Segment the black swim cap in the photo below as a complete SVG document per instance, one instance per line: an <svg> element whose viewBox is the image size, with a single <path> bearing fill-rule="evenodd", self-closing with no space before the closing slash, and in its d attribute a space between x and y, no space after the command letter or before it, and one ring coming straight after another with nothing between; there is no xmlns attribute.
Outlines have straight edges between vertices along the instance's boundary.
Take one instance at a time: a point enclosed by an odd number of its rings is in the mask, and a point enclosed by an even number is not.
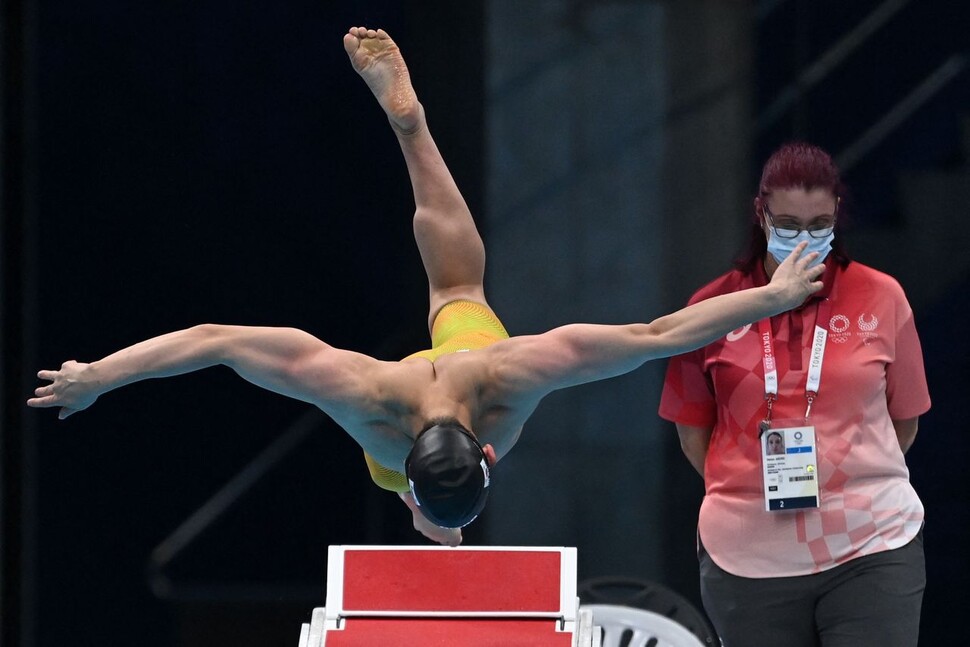
<svg viewBox="0 0 970 647"><path fill-rule="evenodd" d="M454 420L434 425L419 434L405 462L405 470L413 496L423 514L434 524L446 528L460 528L472 522L485 506L489 484L489 466L482 447L471 433Z"/></svg>

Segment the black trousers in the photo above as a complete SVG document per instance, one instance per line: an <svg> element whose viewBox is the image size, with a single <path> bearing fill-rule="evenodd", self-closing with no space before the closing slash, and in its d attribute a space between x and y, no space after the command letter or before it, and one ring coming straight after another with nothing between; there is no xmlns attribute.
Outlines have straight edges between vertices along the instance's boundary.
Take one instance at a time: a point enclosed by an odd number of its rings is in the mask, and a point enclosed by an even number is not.
<svg viewBox="0 0 970 647"><path fill-rule="evenodd" d="M926 581L922 535L922 531L907 546L854 559L824 572L802 576L770 578L746 578L733 575L718 567L701 545L700 558L701 593L705 608L725 647L869 647L917 647L921 604Z"/></svg>

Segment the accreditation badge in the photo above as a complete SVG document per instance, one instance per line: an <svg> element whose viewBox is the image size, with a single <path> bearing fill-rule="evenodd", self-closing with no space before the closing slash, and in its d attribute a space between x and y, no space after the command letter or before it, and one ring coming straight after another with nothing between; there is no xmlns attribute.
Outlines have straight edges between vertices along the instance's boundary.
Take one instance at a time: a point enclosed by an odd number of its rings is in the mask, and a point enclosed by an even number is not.
<svg viewBox="0 0 970 647"><path fill-rule="evenodd" d="M802 426L787 425L784 421L774 421L771 426L762 433L761 440L765 502L765 511L780 511L807 508L817 508L819 504L818 468L814 426L804 425L804 421L798 421Z"/></svg>

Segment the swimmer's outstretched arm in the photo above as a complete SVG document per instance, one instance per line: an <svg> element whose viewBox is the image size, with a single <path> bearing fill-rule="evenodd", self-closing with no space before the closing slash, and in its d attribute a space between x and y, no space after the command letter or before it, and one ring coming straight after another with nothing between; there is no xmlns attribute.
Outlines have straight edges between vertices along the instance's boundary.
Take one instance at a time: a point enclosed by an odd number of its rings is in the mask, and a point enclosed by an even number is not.
<svg viewBox="0 0 970 647"><path fill-rule="evenodd" d="M283 395L315 404L328 413L343 406L366 401L367 377L380 362L364 355L335 348L305 332L295 329L204 324L142 341L89 364L72 360L64 363L59 370L40 370L37 377L51 382L35 389L35 396L27 401L28 406L39 408L60 408L59 418L63 419L90 406L101 394L140 380L174 376L218 365L229 366L245 379L261 387Z"/></svg>
<svg viewBox="0 0 970 647"><path fill-rule="evenodd" d="M561 327L540 335L513 338L488 348L484 352L491 352L496 381L513 401L519 395L526 401L540 399L551 391L620 375L634 370L649 360L672 356L699 348L744 325L797 307L811 294L821 289L822 283L817 280L825 267L820 264L810 269L808 265L817 255L812 253L800 258L806 243L802 243L777 269L769 285L718 296L689 306L645 324L615 325L574 324Z"/></svg>

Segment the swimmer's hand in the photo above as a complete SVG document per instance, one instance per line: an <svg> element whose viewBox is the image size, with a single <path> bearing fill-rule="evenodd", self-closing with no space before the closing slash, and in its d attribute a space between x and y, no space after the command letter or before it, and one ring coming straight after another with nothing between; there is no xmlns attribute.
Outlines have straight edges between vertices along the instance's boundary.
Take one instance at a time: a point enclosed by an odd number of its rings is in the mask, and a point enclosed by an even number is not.
<svg viewBox="0 0 970 647"><path fill-rule="evenodd" d="M824 264L820 263L810 267L817 259L819 253L813 252L803 255L808 242L801 242L792 252L777 268L771 278L770 286L776 290L779 297L787 309L795 308L803 303L809 296L822 288L823 284L819 279L825 268Z"/></svg>
<svg viewBox="0 0 970 647"><path fill-rule="evenodd" d="M427 538L439 544L450 546L457 546L461 544L462 540L461 529L452 529L439 527L428 520L420 511L411 493L406 492L398 494L411 511L413 516L413 525L415 529Z"/></svg>
<svg viewBox="0 0 970 647"><path fill-rule="evenodd" d="M420 513L414 513L414 528L427 538L439 544L450 546L457 546L461 544L462 540L461 529L442 528L432 523L428 520Z"/></svg>
<svg viewBox="0 0 970 647"><path fill-rule="evenodd" d="M27 405L36 408L49 408L60 407L58 418L63 420L71 415L92 405L100 394L97 381L92 373L90 364L70 360L62 364L61 370L40 370L36 376L42 380L48 380L52 383L35 389L35 397L27 400Z"/></svg>

